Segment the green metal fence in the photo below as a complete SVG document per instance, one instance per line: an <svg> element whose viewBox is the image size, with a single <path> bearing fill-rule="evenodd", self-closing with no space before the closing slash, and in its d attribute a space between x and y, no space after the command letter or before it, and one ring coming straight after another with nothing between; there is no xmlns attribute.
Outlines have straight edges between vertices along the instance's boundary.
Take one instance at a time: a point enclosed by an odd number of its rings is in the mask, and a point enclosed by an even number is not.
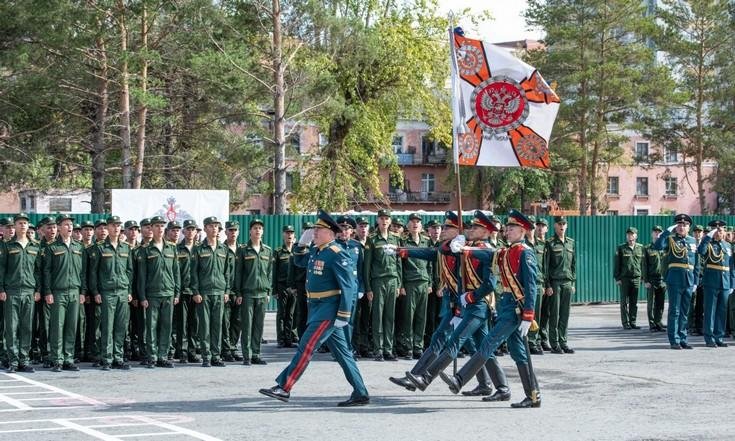
<svg viewBox="0 0 735 441"><path fill-rule="evenodd" d="M613 265L613 257L616 246L625 241L625 232L628 227L636 227L639 231L639 242L645 245L650 242L650 232L655 224L666 228L673 223L673 216L588 216L584 217L569 217L567 235L575 240L577 245L577 291L574 301L578 303L601 302L618 302L619 293L612 277ZM287 225L293 225L299 235L303 221L315 221L315 215L274 215L268 216L234 215L229 219L239 221L241 230L238 242L243 243L247 242L249 222L256 218L262 219L264 223L264 242L274 248L281 245L281 229ZM707 225L715 216L692 216L695 224ZM85 220L94 220L105 217L104 215L84 214L75 216L77 222ZM31 222L36 223L46 214L30 214ZM553 217L547 217L550 226L547 238L553 236ZM731 225L735 224L735 216L719 216ZM441 216L426 216L424 222L433 219L441 220ZM275 310L275 301L270 301L269 310ZM371 223L376 220L376 216L367 216ZM645 299L645 292L641 290L639 299ZM463 216L467 221L471 216Z"/></svg>

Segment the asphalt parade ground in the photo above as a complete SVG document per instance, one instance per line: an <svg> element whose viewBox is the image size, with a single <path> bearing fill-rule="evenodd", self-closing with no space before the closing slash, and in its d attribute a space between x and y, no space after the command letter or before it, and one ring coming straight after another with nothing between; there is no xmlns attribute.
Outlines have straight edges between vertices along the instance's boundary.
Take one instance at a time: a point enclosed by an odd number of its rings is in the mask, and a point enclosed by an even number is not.
<svg viewBox="0 0 735 441"><path fill-rule="evenodd" d="M533 358L542 394L541 409L510 409L508 403L482 403L480 399L453 395L439 378L424 392L408 392L390 383L387 378L410 369L414 361L378 362L364 360L358 363L372 398L370 406L345 409L334 407L349 395L350 388L330 354L318 354L294 389L287 404L259 395L258 388L269 387L292 356L293 349L276 349L274 342L274 314L267 314L264 356L268 366L244 366L232 362L225 368L178 365L173 369L145 369L134 363L132 371L101 371L83 363L81 372L54 373L42 369L32 374L0 374L0 440L348 440L560 440L735 440L735 422L732 416L735 369L735 347L706 349L700 336L689 338L694 350L671 351L664 333L651 333L646 329L625 331L620 327L618 305L590 305L573 307L569 343L577 352L572 355L547 354ZM499 362L507 371L514 402L524 396L513 361L506 355ZM639 316L645 316L645 304L639 304Z"/></svg>

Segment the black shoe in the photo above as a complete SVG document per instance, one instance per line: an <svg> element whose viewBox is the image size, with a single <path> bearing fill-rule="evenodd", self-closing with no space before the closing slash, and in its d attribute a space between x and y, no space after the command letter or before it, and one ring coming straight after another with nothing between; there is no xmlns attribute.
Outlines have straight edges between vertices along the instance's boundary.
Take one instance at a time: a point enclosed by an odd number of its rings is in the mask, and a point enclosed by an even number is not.
<svg viewBox="0 0 735 441"><path fill-rule="evenodd" d="M223 355L222 359L227 362L233 362L235 361L234 357L230 354L227 354Z"/></svg>
<svg viewBox="0 0 735 441"><path fill-rule="evenodd" d="M328 353L329 351L328 347L325 345L323 345L316 351L321 354Z"/></svg>
<svg viewBox="0 0 735 441"><path fill-rule="evenodd" d="M630 325L626 325L628 324L624 325L623 324L623 329L626 330L631 330L631 329Z"/></svg>
<svg viewBox="0 0 735 441"><path fill-rule="evenodd" d="M43 368L47 368L46 369L54 367L54 364L48 360L43 362Z"/></svg>
<svg viewBox="0 0 735 441"><path fill-rule="evenodd" d="M634 325L636 324L632 324L631 323L630 328L634 330L638 330L641 329L640 326Z"/></svg>
<svg viewBox="0 0 735 441"><path fill-rule="evenodd" d="M186 358L182 358L179 360L179 364L188 364L188 359Z"/></svg>
<svg viewBox="0 0 735 441"><path fill-rule="evenodd" d="M551 348L551 352L554 354L563 354L564 352L562 348L558 346L555 346Z"/></svg>
<svg viewBox="0 0 735 441"><path fill-rule="evenodd" d="M680 345L682 349L689 349L687 350L695 349L692 346L685 342L681 342Z"/></svg>
<svg viewBox="0 0 735 441"><path fill-rule="evenodd" d="M565 345L560 347L565 354L574 354L575 352L575 350Z"/></svg>
<svg viewBox="0 0 735 441"><path fill-rule="evenodd" d="M169 360L167 359L159 362L160 363L159 366L165 368L174 368L174 364Z"/></svg>
<svg viewBox="0 0 735 441"><path fill-rule="evenodd" d="M505 401L509 401L511 397L511 393L508 391L502 392L504 391L497 390L493 395L484 397L482 401L486 402Z"/></svg>
<svg viewBox="0 0 735 441"><path fill-rule="evenodd" d="M708 342L710 343L706 343L705 346L709 348L715 348L719 347L713 342Z"/></svg>
<svg viewBox="0 0 735 441"><path fill-rule="evenodd" d="M670 347L670 349L675 350L680 350L683 348L678 344L671 344Z"/></svg>
<svg viewBox="0 0 735 441"><path fill-rule="evenodd" d="M125 362L113 361L112 365L111 366L112 369L126 370L130 370L130 364L129 364Z"/></svg>
<svg viewBox="0 0 735 441"><path fill-rule="evenodd" d="M338 407L351 407L362 406L366 405L370 403L370 398L367 396L351 396L348 400L338 403Z"/></svg>
<svg viewBox="0 0 735 441"><path fill-rule="evenodd" d="M264 339L261 339L261 344L268 344L268 340Z"/></svg>
<svg viewBox="0 0 735 441"><path fill-rule="evenodd" d="M10 374L18 372L16 366L12 365L11 365L6 369L6 373Z"/></svg>
<svg viewBox="0 0 735 441"><path fill-rule="evenodd" d="M492 389L478 385L477 387L470 391L463 391L462 394L464 396L490 396L492 393Z"/></svg>
<svg viewBox="0 0 735 441"><path fill-rule="evenodd" d="M224 367L228 366L221 360L219 359L211 361L211 365L214 367Z"/></svg>
<svg viewBox="0 0 735 441"><path fill-rule="evenodd" d="M418 389L422 391L426 390L429 384L423 375L414 374L411 372L406 372L406 379L411 383Z"/></svg>
<svg viewBox="0 0 735 441"><path fill-rule="evenodd" d="M277 344L277 348L284 348L285 344L282 342L278 342Z"/></svg>
<svg viewBox="0 0 735 441"><path fill-rule="evenodd" d="M242 365L249 366L252 364L250 359L245 359L242 361Z"/></svg>
<svg viewBox="0 0 735 441"><path fill-rule="evenodd" d="M728 347L728 344L723 342L715 342L718 347Z"/></svg>
<svg viewBox="0 0 735 441"><path fill-rule="evenodd" d="M383 356L382 354L377 356L372 360L379 362L383 362L384 360Z"/></svg>
<svg viewBox="0 0 735 441"><path fill-rule="evenodd" d="M660 322L656 324L660 331L664 331L668 328Z"/></svg>
<svg viewBox="0 0 735 441"><path fill-rule="evenodd" d="M450 391L454 394L459 394L461 387L460 383L454 375L448 375L441 371L439 374L441 378L449 387Z"/></svg>
<svg viewBox="0 0 735 441"><path fill-rule="evenodd" d="M30 373L34 373L35 371L36 370L32 367L27 365L20 365L17 370L19 371L17 372Z"/></svg>
<svg viewBox="0 0 735 441"><path fill-rule="evenodd" d="M234 354L233 357L234 361L244 361L244 360L243 356L236 354Z"/></svg>
<svg viewBox="0 0 735 441"><path fill-rule="evenodd" d="M385 353L384 352L383 357L385 360L386 361L397 361L397 357L390 353Z"/></svg>
<svg viewBox="0 0 735 441"><path fill-rule="evenodd" d="M501 348L497 348L494 352L494 355L497 357L501 357L505 355Z"/></svg>
<svg viewBox="0 0 735 441"><path fill-rule="evenodd" d="M209 360L203 360L202 364L200 365L203 367L207 367L205 368L211 367L211 364Z"/></svg>
<svg viewBox="0 0 735 441"><path fill-rule="evenodd" d="M53 364L52 372L61 372L62 370L62 366L59 364L55 364L54 366Z"/></svg>
<svg viewBox="0 0 735 441"><path fill-rule="evenodd" d="M405 360L412 360L414 359L413 355L409 353L402 357Z"/></svg>
<svg viewBox="0 0 735 441"><path fill-rule="evenodd" d="M203 360L200 357L195 354L189 354L187 358L187 361L190 363L199 363Z"/></svg>
<svg viewBox="0 0 735 441"><path fill-rule="evenodd" d="M98 360L98 361L93 362L92 366L93 368L97 368L101 367L102 363L102 362Z"/></svg>
<svg viewBox="0 0 735 441"><path fill-rule="evenodd" d="M412 392L416 390L416 387L405 377L399 377L401 378L393 377L389 377L389 381L408 390Z"/></svg>
<svg viewBox="0 0 735 441"><path fill-rule="evenodd" d="M423 354L423 351L414 351L412 355L414 360L416 360L420 359Z"/></svg>
<svg viewBox="0 0 735 441"><path fill-rule="evenodd" d="M543 355L544 353L542 349L537 346L534 346L530 347L530 353L533 355Z"/></svg>
<svg viewBox="0 0 735 441"><path fill-rule="evenodd" d="M100 367L101 370L105 371L109 371L110 369L110 364L106 363L102 363Z"/></svg>
<svg viewBox="0 0 735 441"><path fill-rule="evenodd" d="M76 365L72 363L65 363L64 365L63 363L62 369L68 371L79 371L79 367Z"/></svg>
<svg viewBox="0 0 735 441"><path fill-rule="evenodd" d="M655 332L659 332L660 330L657 325L649 325L649 332L653 333Z"/></svg>
<svg viewBox="0 0 735 441"><path fill-rule="evenodd" d="M541 403L540 399L535 400L535 401L528 397L525 397L521 402L517 403L512 403L511 406L513 408L537 408L541 407Z"/></svg>
<svg viewBox="0 0 735 441"><path fill-rule="evenodd" d="M290 393L283 390L280 386L276 385L271 388L267 389L260 389L258 392L269 397L277 399L283 402L288 402L290 397Z"/></svg>
<svg viewBox="0 0 735 441"><path fill-rule="evenodd" d="M548 343L542 340L541 345L542 350L549 352L552 349Z"/></svg>
<svg viewBox="0 0 735 441"><path fill-rule="evenodd" d="M142 362L146 368L150 369L154 369L157 365L157 362L150 360L152 361Z"/></svg>
<svg viewBox="0 0 735 441"><path fill-rule="evenodd" d="M257 365L267 365L267 362L264 360L258 357L252 357L251 360L252 364Z"/></svg>

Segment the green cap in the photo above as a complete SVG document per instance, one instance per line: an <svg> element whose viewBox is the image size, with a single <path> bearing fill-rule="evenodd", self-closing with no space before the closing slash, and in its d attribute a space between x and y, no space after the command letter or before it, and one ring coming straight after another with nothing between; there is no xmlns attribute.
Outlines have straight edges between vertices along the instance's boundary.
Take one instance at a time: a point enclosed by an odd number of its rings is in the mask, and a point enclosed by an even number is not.
<svg viewBox="0 0 735 441"><path fill-rule="evenodd" d="M212 224L220 224L220 222L217 218L216 216L209 216L211 217L206 217L203 221L204 225L206 226Z"/></svg>
<svg viewBox="0 0 735 441"><path fill-rule="evenodd" d="M151 225L162 224L166 224L166 223L165 219L161 216L155 216L151 218L150 217L149 224ZM143 225L143 223L141 220L141 225Z"/></svg>
<svg viewBox="0 0 735 441"><path fill-rule="evenodd" d="M703 231L704 229L702 225L696 225L693 231Z"/></svg>
<svg viewBox="0 0 735 441"><path fill-rule="evenodd" d="M143 218L142 220L141 218L140 225L141 227L145 226L149 226L151 225L151 221L150 218Z"/></svg>
<svg viewBox="0 0 735 441"><path fill-rule="evenodd" d="M24 220L29 221L30 219L27 213L22 212L17 214L13 217L13 222L24 219Z"/></svg>
<svg viewBox="0 0 735 441"><path fill-rule="evenodd" d="M390 210L386 209L380 209L379 211L378 209L377 216L380 217L391 217L391 213Z"/></svg>
<svg viewBox="0 0 735 441"><path fill-rule="evenodd" d="M527 217L529 221L535 225L536 221L536 217L533 215L528 215Z"/></svg>
<svg viewBox="0 0 735 441"><path fill-rule="evenodd" d="M421 221L423 220L421 216L417 213L414 212L414 213L409 214L408 218L409 222L411 220L417 220Z"/></svg>
<svg viewBox="0 0 735 441"><path fill-rule="evenodd" d="M251 220L249 224L249 228L251 228L255 225L259 224L262 226L264 226L264 224L263 220L259 218L254 218L256 219Z"/></svg>
<svg viewBox="0 0 735 441"><path fill-rule="evenodd" d="M183 227L184 229L193 228L197 229L197 225L196 220L192 219L188 219L183 221ZM206 223L206 218L205 221Z"/></svg>
<svg viewBox="0 0 735 441"><path fill-rule="evenodd" d="M175 220L174 221L170 221L167 225L166 229L170 230L173 229L181 229L181 223Z"/></svg>
<svg viewBox="0 0 735 441"><path fill-rule="evenodd" d="M655 231L662 232L663 230L662 226L658 225L655 225L652 229L652 231Z"/></svg>
<svg viewBox="0 0 735 441"><path fill-rule="evenodd" d="M369 224L369 222L367 218L362 216L355 218L357 226L358 225L365 224Z"/></svg>
<svg viewBox="0 0 735 441"><path fill-rule="evenodd" d="M303 230L312 229L314 226L312 222L307 221L302 223L302 228Z"/></svg>
<svg viewBox="0 0 735 441"><path fill-rule="evenodd" d="M548 221L544 218L540 217L536 220L535 224L538 225L543 225L548 227Z"/></svg>
<svg viewBox="0 0 735 441"><path fill-rule="evenodd" d="M129 220L125 222L124 227L125 229L138 228L140 228L139 227L138 223L134 220Z"/></svg>
<svg viewBox="0 0 735 441"><path fill-rule="evenodd" d="M557 223L567 223L567 221L566 216L555 216L554 218L554 222Z"/></svg>
<svg viewBox="0 0 735 441"><path fill-rule="evenodd" d="M68 215L63 214L56 217L56 223L59 224L63 221L68 220L74 221L74 218Z"/></svg>
<svg viewBox="0 0 735 441"><path fill-rule="evenodd" d="M633 227L628 227L626 231L626 235L627 233L631 233L638 234L638 232L637 228Z"/></svg>
<svg viewBox="0 0 735 441"><path fill-rule="evenodd" d="M104 219L99 219L94 222L94 226L95 228L103 225L107 226L107 221Z"/></svg>
<svg viewBox="0 0 735 441"><path fill-rule="evenodd" d="M84 220L86 221L82 221L80 225L82 229L87 227L89 228L93 228L95 227L93 222L90 220Z"/></svg>
<svg viewBox="0 0 735 441"><path fill-rule="evenodd" d="M121 224L123 223L120 218L119 216L111 215L106 219L107 224Z"/></svg>
<svg viewBox="0 0 735 441"><path fill-rule="evenodd" d="M36 226L32 223L29 222L28 226L29 230L36 230Z"/></svg>
<svg viewBox="0 0 735 441"><path fill-rule="evenodd" d="M291 225L287 225L282 228L282 232L295 232L295 230L293 226Z"/></svg>
<svg viewBox="0 0 735 441"><path fill-rule="evenodd" d="M4 226L9 225L12 223L12 219L8 217L0 217L0 226Z"/></svg>
<svg viewBox="0 0 735 441"><path fill-rule="evenodd" d="M239 221L235 220L231 221L227 221L225 224L225 229L230 230L235 230L239 229Z"/></svg>
<svg viewBox="0 0 735 441"><path fill-rule="evenodd" d="M440 224L437 220L433 219L426 223L426 227L436 227L440 225Z"/></svg>
<svg viewBox="0 0 735 441"><path fill-rule="evenodd" d="M404 223L402 219L398 217L393 217L391 223L393 225L404 226Z"/></svg>
<svg viewBox="0 0 735 441"><path fill-rule="evenodd" d="M76 222L73 226L73 231L80 230L81 230L81 225L77 223Z"/></svg>

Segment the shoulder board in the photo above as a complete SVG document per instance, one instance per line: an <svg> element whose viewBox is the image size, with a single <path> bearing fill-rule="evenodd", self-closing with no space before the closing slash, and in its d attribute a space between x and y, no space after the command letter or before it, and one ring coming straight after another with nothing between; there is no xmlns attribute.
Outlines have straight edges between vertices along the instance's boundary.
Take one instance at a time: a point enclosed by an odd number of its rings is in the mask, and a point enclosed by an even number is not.
<svg viewBox="0 0 735 441"><path fill-rule="evenodd" d="M265 244L260 245L265 249L272 250L272 248Z"/></svg>
<svg viewBox="0 0 735 441"><path fill-rule="evenodd" d="M398 234L393 232L389 232L389 235L392 236L399 238L402 238L402 236Z"/></svg>
<svg viewBox="0 0 735 441"><path fill-rule="evenodd" d="M335 253L338 253L344 250L338 245L332 245L328 248Z"/></svg>
<svg viewBox="0 0 735 441"><path fill-rule="evenodd" d="M240 244L238 248L242 248L240 249L246 248L246 244Z"/></svg>

